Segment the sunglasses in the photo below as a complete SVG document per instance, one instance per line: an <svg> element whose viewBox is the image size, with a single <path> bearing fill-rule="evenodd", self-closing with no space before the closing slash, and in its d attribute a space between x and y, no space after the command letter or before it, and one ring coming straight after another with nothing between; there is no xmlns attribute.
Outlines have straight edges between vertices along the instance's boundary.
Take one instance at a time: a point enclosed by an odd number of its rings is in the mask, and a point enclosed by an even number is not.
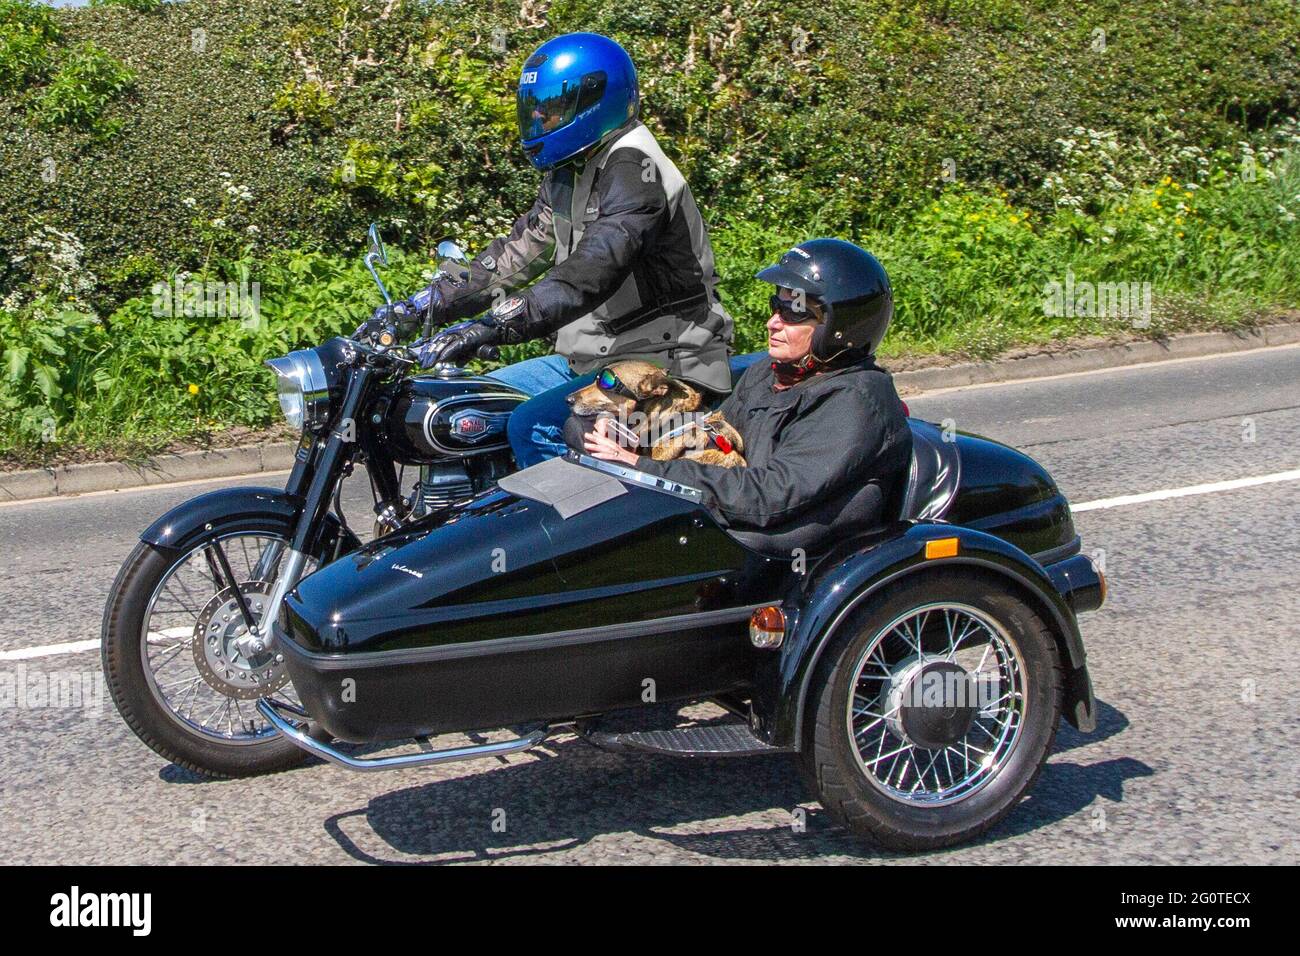
<svg viewBox="0 0 1300 956"><path fill-rule="evenodd" d="M797 300L783 298L777 294L773 294L770 298L770 311L779 314L784 323L793 324L820 320L820 316L813 308L813 300L805 299L804 307L800 309L795 308Z"/></svg>
<svg viewBox="0 0 1300 956"><path fill-rule="evenodd" d="M597 384L600 390L627 397L639 401L639 396L619 379L612 369L607 367L601 371L597 379Z"/></svg>

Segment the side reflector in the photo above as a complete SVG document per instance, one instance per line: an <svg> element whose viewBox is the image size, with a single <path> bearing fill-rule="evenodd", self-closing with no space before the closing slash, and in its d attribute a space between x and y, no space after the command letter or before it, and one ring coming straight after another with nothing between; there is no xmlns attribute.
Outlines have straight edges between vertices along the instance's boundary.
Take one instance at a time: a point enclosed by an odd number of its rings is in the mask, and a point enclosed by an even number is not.
<svg viewBox="0 0 1300 956"><path fill-rule="evenodd" d="M958 537L929 540L925 546L925 559L931 559L953 557L958 554Z"/></svg>
<svg viewBox="0 0 1300 956"><path fill-rule="evenodd" d="M779 647L784 639L786 622L783 611L778 606L767 606L757 610L751 615L750 628L751 643L757 648L769 649Z"/></svg>

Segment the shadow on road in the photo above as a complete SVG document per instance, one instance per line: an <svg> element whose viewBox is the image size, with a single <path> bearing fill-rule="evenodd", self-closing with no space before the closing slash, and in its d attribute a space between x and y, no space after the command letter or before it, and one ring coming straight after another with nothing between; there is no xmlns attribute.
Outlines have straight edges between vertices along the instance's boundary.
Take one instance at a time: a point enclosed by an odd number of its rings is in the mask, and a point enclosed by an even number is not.
<svg viewBox="0 0 1300 956"><path fill-rule="evenodd" d="M566 740L533 752L539 759L513 763L379 796L364 807L326 819L326 832L353 858L367 863L421 865L528 857L539 859L595 841L609 841L608 861L656 862L655 842L677 851L727 860L807 860L839 855L874 860L892 855L863 845L833 823L807 793L791 759L784 756L705 760L609 754L577 740ZM1155 773L1138 759L1122 758L1091 764L1054 761L1046 767L1030 796L980 842L986 843L1024 834L1072 817L1101 797L1119 803L1125 781ZM1128 727L1127 717L1111 706L1099 702L1098 731L1084 736L1064 724L1058 738L1057 753L1112 737ZM765 812L776 821L767 827L741 826L738 817ZM806 822L802 833L790 826L800 808ZM400 856L390 859L377 847L375 839ZM737 817L737 828L727 829L727 819Z"/></svg>

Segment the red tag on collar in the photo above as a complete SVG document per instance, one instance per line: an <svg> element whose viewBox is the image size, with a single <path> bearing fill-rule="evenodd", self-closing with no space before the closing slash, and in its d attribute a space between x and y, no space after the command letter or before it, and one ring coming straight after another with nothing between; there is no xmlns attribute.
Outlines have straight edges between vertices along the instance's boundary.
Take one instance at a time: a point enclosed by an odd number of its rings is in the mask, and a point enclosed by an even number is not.
<svg viewBox="0 0 1300 956"><path fill-rule="evenodd" d="M728 440L726 436L720 433L714 433L712 437L715 444L724 454L728 454L732 453L734 447L732 443Z"/></svg>

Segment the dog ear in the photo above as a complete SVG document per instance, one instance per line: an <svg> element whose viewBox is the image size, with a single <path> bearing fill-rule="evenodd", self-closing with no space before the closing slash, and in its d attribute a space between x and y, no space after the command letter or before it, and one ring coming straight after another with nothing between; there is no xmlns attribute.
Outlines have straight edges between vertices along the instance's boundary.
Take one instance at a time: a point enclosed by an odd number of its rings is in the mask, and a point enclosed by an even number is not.
<svg viewBox="0 0 1300 956"><path fill-rule="evenodd" d="M666 395L669 390L669 378L667 372L663 369L655 367L645 375L638 384L638 390L642 399Z"/></svg>

